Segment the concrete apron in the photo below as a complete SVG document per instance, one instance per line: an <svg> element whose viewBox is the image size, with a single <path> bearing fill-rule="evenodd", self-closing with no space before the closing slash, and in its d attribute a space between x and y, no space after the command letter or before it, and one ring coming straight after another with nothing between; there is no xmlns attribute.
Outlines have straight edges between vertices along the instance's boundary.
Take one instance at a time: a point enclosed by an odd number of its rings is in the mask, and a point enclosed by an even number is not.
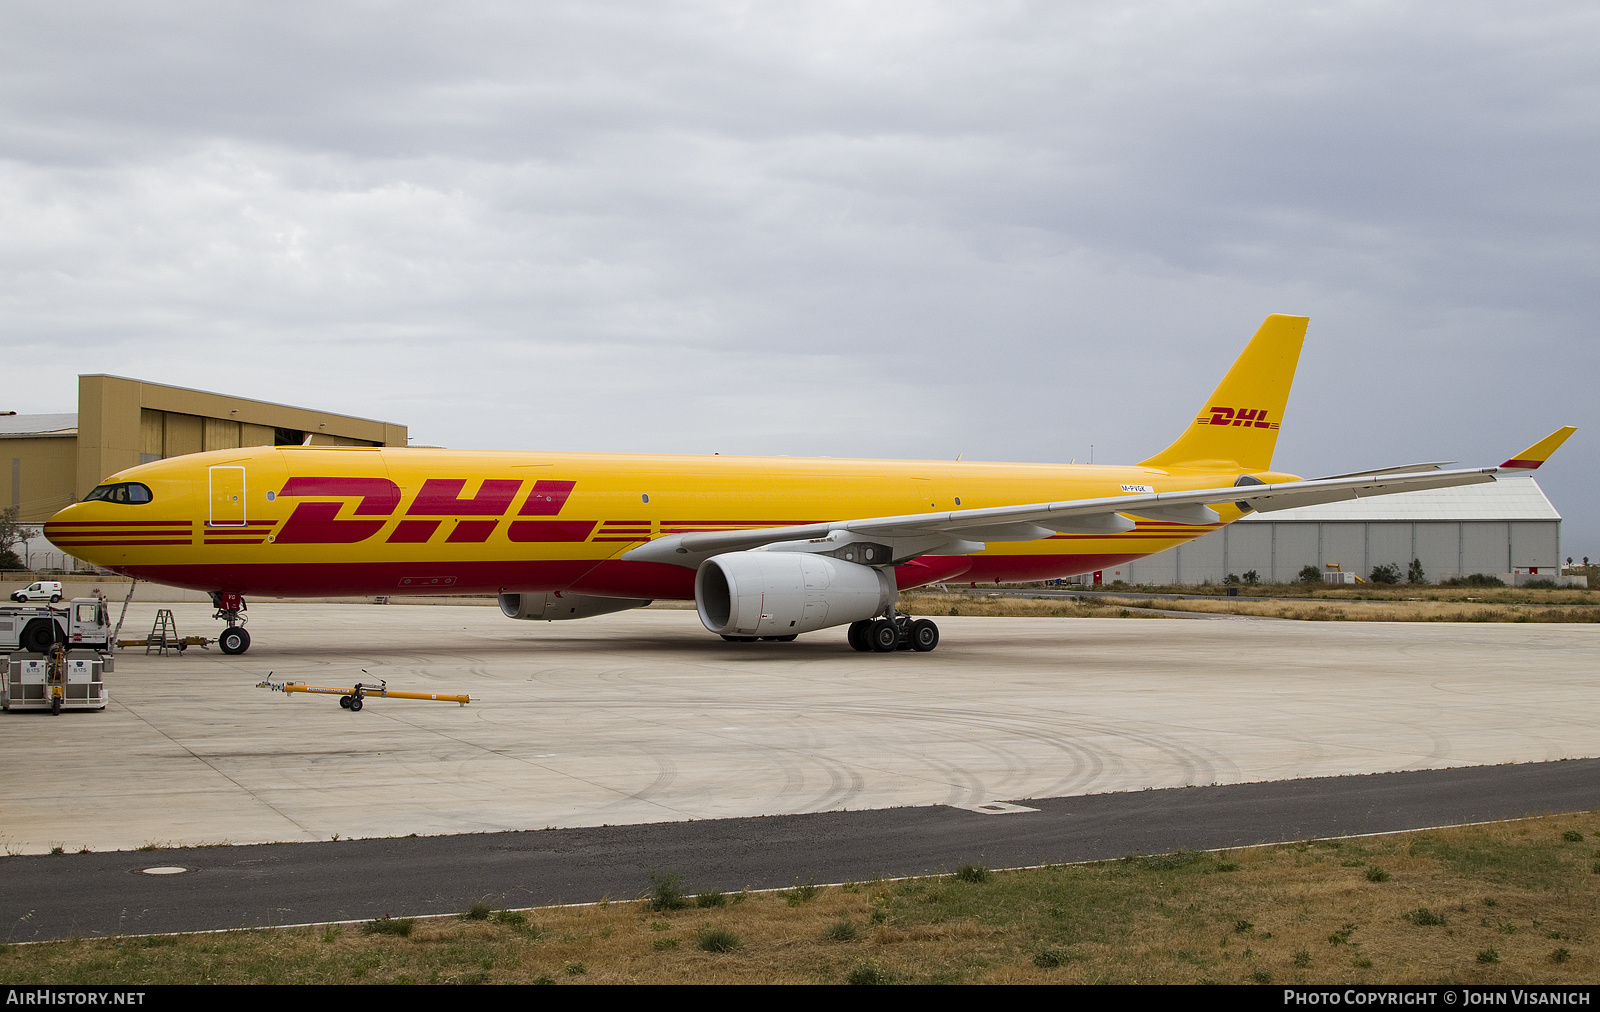
<svg viewBox="0 0 1600 1012"><path fill-rule="evenodd" d="M571 623L511 622L492 608L421 608L262 603L251 608L252 650L238 657L193 647L182 656L120 653L106 712L0 715L0 761L30 774L0 780L0 847L15 853L175 844L234 843L461 833L937 804L969 806L1039 797L1599 756L1600 701L1593 662L1600 635L1597 625L1352 623L944 617L937 651L880 655L850 651L841 629L803 636L794 643L725 644L684 611L644 610ZM326 696L287 695L254 687L265 678L342 686L385 679L397 690L471 693L470 706L373 698L356 714ZM175 603L179 634L215 636L209 605ZM159 603L135 599L123 636L147 632Z"/></svg>

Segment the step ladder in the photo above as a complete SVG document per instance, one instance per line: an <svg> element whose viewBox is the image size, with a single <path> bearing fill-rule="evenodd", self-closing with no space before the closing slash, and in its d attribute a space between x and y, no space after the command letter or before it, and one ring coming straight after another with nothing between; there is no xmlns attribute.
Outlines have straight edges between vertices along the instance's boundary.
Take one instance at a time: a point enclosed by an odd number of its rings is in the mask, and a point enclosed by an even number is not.
<svg viewBox="0 0 1600 1012"><path fill-rule="evenodd" d="M164 608L158 611L150 634L146 642L146 654L155 653L163 655L169 649L181 652L185 645L178 635L172 610Z"/></svg>

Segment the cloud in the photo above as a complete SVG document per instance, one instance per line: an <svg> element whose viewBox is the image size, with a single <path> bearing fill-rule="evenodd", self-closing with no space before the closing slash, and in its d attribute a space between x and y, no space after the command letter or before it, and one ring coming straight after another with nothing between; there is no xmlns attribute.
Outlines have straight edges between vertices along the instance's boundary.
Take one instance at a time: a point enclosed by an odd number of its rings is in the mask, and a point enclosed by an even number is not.
<svg viewBox="0 0 1600 1012"><path fill-rule="evenodd" d="M1135 460L1168 442L1266 312L1309 312L1314 321L1279 459L1308 473L1443 455L1490 462L1560 424L1593 420L1582 380L1595 369L1597 14L1587 5L1262 4L710 4L12 5L0 56L0 346L35 363L10 408L60 410L79 372L115 372L394 419L425 441L477 446L1065 459ZM1600 459L1581 434L1540 477L1569 517L1568 544L1600 535L1586 511Z"/></svg>

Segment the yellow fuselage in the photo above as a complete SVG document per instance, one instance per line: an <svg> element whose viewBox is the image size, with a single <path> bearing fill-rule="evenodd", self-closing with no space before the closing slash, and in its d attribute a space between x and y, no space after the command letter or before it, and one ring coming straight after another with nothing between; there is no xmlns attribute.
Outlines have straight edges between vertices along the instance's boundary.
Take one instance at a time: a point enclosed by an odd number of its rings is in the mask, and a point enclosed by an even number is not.
<svg viewBox="0 0 1600 1012"><path fill-rule="evenodd" d="M623 553L656 537L1128 494L1132 485L1165 492L1232 485L1242 470L973 462L538 453L392 448L261 447L194 454L141 465L105 479L148 486L149 502L87 501L68 507L46 524L45 533L54 544L73 556L127 575L200 590L288 596L565 591L611 597L692 599L694 571L683 566L622 560ZM980 582L1043 580L1097 571L1166 549L1216 529L1142 520L1125 534L1061 535L1037 541L994 544L970 556L927 556L897 568L900 588L945 580ZM1216 507L1224 525L1243 514L1229 504ZM1293 480L1293 475L1257 473L1266 482Z"/></svg>

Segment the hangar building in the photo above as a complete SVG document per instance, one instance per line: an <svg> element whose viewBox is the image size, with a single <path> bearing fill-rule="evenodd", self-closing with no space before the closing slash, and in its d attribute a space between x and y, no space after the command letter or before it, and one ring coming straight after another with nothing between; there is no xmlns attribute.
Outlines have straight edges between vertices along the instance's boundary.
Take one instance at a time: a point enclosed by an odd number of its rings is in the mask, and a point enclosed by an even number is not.
<svg viewBox="0 0 1600 1012"><path fill-rule="evenodd" d="M1228 575L1255 571L1263 582L1294 582L1303 567L1334 564L1365 579L1375 566L1393 564L1404 574L1412 559L1419 559L1430 583L1461 574L1560 574L1560 516L1530 474L1483 484L1413 492L1253 514L1203 538L1102 574L1105 584L1120 579L1132 584L1221 584Z"/></svg>
<svg viewBox="0 0 1600 1012"><path fill-rule="evenodd" d="M80 375L77 413L0 414L0 508L19 506L19 520L28 526L40 525L55 512L82 497L108 475L140 463L207 450L266 445L406 446L408 429L402 425L108 375ZM32 568L73 568L60 553L36 536L24 548ZM55 558L31 557L40 553L53 554Z"/></svg>

